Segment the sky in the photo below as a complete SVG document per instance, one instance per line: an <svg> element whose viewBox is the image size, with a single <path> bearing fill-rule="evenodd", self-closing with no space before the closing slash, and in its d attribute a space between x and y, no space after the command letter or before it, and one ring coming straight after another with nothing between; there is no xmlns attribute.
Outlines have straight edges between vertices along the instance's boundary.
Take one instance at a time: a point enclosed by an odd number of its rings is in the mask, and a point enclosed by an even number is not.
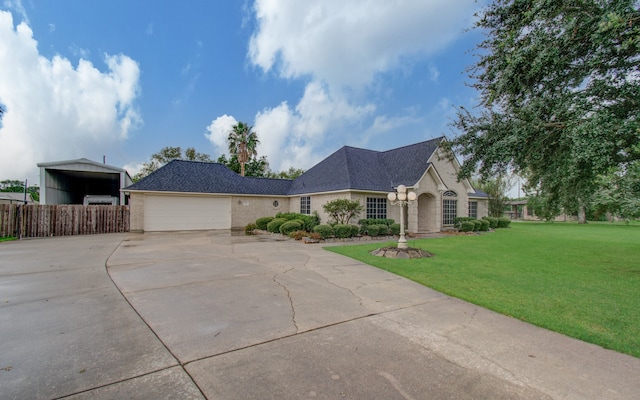
<svg viewBox="0 0 640 400"><path fill-rule="evenodd" d="M223 1L193 0L178 2L147 0L0 0L0 104L6 110L0 124L0 179L39 181L37 163L85 158L123 168L133 176L150 156L166 146L191 147L216 159L227 152L226 135L236 122L243 121L254 127L260 141L258 156L266 156L274 172L292 167L306 169L345 145L383 151L454 133L449 125L455 114L455 106L474 107L478 94L465 83L470 83L465 69L474 62L473 49L483 38L479 31L468 31L484 1L466 0L306 0L233 0Z"/></svg>

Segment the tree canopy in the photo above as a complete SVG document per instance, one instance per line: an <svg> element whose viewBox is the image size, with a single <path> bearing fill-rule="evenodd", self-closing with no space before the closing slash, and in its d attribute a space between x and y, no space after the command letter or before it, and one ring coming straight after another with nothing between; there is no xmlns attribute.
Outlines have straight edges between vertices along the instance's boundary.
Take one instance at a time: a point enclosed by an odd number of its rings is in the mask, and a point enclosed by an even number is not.
<svg viewBox="0 0 640 400"><path fill-rule="evenodd" d="M186 149L183 154L181 147L164 147L158 152L153 154L148 162L144 162L141 170L132 177L133 181L137 181L150 174L162 166L175 159L195 161L201 161L208 162L212 161L209 155L197 152L194 148L191 147Z"/></svg>
<svg viewBox="0 0 640 400"><path fill-rule="evenodd" d="M338 224L348 224L351 219L357 217L364 209L364 208L359 201L340 198L325 203L322 207L329 215L332 221Z"/></svg>
<svg viewBox="0 0 640 400"><path fill-rule="evenodd" d="M598 179L612 170L624 170L626 165L640 159L640 122L638 118L640 95L640 12L636 0L495 0L478 17L474 27L483 31L485 38L477 47L477 61L469 70L472 85L480 94L478 110L459 107L453 125L460 134L448 142L452 152L461 155L463 160L460 177L469 177L476 169L484 176L493 176L513 170L527 179L527 187L551 208L563 207L566 211L580 211L580 220L584 222L584 208L589 205L598 186Z"/></svg>
<svg viewBox="0 0 640 400"><path fill-rule="evenodd" d="M253 127L243 122L239 122L233 126L227 137L228 148L231 155L236 156L241 167L240 172L242 176L245 176L245 164L255 157L257 156L257 146L259 143L257 132L253 131Z"/></svg>
<svg viewBox="0 0 640 400"><path fill-rule="evenodd" d="M248 162L245 163L245 176L254 177L267 177L270 172L269 168L269 164L265 155L258 158L256 157L251 158ZM242 170L242 167L237 155L233 154L227 159L226 155L223 154L215 161L226 166L230 169L237 173L241 174Z"/></svg>
<svg viewBox="0 0 640 400"><path fill-rule="evenodd" d="M0 192L24 193L25 189L25 182L18 180L2 180L0 183ZM39 186L35 185L32 185L27 188L27 192L31 194L31 198L35 201L39 201Z"/></svg>

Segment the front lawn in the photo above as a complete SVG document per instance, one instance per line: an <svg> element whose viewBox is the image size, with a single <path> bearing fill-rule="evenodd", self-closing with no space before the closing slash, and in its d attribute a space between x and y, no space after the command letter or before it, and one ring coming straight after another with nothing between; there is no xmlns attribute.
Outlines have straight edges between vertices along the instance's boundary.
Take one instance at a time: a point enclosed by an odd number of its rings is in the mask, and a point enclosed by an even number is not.
<svg viewBox="0 0 640 400"><path fill-rule="evenodd" d="M331 251L342 254L405 277L444 293L557 332L640 358L640 225L593 224L583 225L564 223L512 223L510 228L476 236L456 236L434 239L410 240L408 246L419 247L437 255L431 258L410 260L381 258L369 255L369 251L389 244L326 247Z"/></svg>

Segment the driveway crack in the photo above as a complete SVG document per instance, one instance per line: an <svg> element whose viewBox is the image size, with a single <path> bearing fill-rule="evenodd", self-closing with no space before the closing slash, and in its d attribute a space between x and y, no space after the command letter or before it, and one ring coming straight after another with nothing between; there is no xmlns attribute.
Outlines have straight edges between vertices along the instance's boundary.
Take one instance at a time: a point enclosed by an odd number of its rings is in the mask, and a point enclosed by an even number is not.
<svg viewBox="0 0 640 400"><path fill-rule="evenodd" d="M297 324L296 317L296 312L291 294L287 286L278 280L278 275L284 275L295 268L289 268L283 272L274 275L272 279L277 285L283 288L286 293L289 300L290 305L292 314L292 322L296 329L296 334L299 333L299 328Z"/></svg>

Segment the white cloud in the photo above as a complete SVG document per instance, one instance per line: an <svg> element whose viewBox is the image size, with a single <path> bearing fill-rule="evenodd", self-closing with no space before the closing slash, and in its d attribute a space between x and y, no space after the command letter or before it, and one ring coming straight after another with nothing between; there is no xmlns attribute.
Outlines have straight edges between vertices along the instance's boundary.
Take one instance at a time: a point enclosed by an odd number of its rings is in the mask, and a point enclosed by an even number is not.
<svg viewBox="0 0 640 400"><path fill-rule="evenodd" d="M344 141L343 130L355 125L375 110L374 105L353 106L342 97L332 95L327 88L315 82L307 84L304 95L295 108L291 108L286 101L275 107L264 109L257 113L253 125L259 139L258 154L267 156L271 169L278 171L287 169L292 166L299 168L307 168L318 162L323 155L316 152L326 139L328 132L335 131L336 136L340 136L340 141ZM212 121L205 135L222 153L227 151L226 139L230 130L237 122L235 118L225 114Z"/></svg>
<svg viewBox="0 0 640 400"><path fill-rule="evenodd" d="M101 72L89 61L81 58L75 68L68 59L58 56L49 59L39 54L37 41L33 37L33 32L25 22L14 28L12 13L0 11L0 100L6 107L0 131L0 168L3 178L12 179L27 177L31 180L37 171L36 164L42 162L84 157L97 159L108 150L119 145L142 120L134 105L139 92L139 65L126 55L104 55L107 72Z"/></svg>
<svg viewBox="0 0 640 400"><path fill-rule="evenodd" d="M21 0L3 0L3 4L6 9L8 9L12 10L20 16L22 20L21 22L23 22L27 24L30 24L28 16L24 7Z"/></svg>
<svg viewBox="0 0 640 400"><path fill-rule="evenodd" d="M458 0L453 6L450 0L409 1L395 0L373 2L365 0L344 1L339 0L306 1L290 0L256 0L253 8L257 22L257 31L252 35L249 46L249 58L252 63L265 71L275 70L283 78L297 78L305 76L328 83L335 90L342 87L361 87L371 83L377 73L388 71L407 63L410 57L431 55L442 49L462 33L462 29L469 25L474 9L478 7L474 0Z"/></svg>
<svg viewBox="0 0 640 400"><path fill-rule="evenodd" d="M134 163L129 163L123 166L122 168L126 170L129 174L132 177L141 171L144 165L143 163L139 163L133 162Z"/></svg>
<svg viewBox="0 0 640 400"><path fill-rule="evenodd" d="M229 133L233 126L237 124L237 120L233 116L225 115L219 117L212 121L210 125L206 129L209 133L205 134L205 137L222 152L226 152L227 146L226 140Z"/></svg>
<svg viewBox="0 0 640 400"><path fill-rule="evenodd" d="M248 61L265 72L272 72L284 79L308 79L304 93L294 107L285 102L273 108L265 108L256 115L255 127L262 141L261 151L268 156L272 169L307 168L331 151L345 144L363 146L373 138L420 124L424 119L407 110L400 115L376 115L377 103L384 103L388 88L383 80L386 74L399 74L404 77L413 75L414 64L427 60L455 40L470 23L474 12L480 6L473 0L460 0L453 6L449 0L404 1L396 0L373 2L366 0L324 0L308 1L286 0L256 0L252 8L257 28L249 40ZM430 64L425 72L430 81L438 81L440 71ZM362 101L363 93L374 96Z"/></svg>

